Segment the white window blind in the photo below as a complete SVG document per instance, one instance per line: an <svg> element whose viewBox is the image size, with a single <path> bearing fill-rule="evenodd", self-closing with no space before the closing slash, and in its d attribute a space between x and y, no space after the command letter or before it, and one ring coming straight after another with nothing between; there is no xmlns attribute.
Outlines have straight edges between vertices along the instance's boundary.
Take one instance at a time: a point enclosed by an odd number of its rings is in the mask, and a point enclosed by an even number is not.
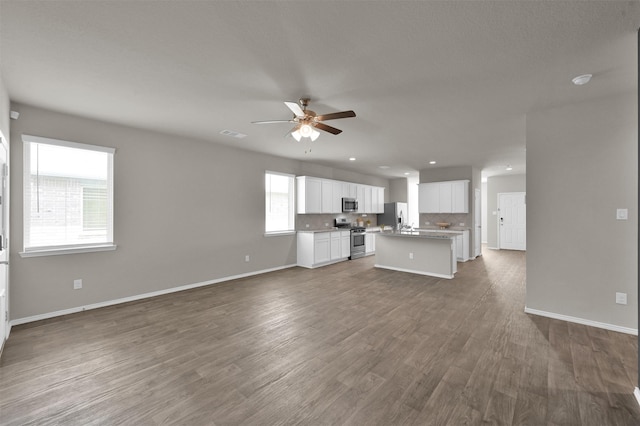
<svg viewBox="0 0 640 426"><path fill-rule="evenodd" d="M111 148L27 135L23 135L24 151L24 253L53 250L70 249L80 249L90 247L113 245L113 158L115 150Z"/></svg>
<svg viewBox="0 0 640 426"><path fill-rule="evenodd" d="M266 209L265 220L265 233L291 232L295 230L294 215L294 184L295 180L293 175L266 171L265 176L265 205Z"/></svg>

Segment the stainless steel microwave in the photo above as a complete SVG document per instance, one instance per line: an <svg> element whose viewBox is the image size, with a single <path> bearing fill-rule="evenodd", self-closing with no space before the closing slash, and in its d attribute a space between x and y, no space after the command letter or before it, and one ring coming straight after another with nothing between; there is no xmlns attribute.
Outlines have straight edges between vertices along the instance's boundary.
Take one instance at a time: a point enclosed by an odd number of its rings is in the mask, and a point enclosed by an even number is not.
<svg viewBox="0 0 640 426"><path fill-rule="evenodd" d="M352 198L342 198L342 211L345 212L357 212L358 210L358 202L356 199Z"/></svg>

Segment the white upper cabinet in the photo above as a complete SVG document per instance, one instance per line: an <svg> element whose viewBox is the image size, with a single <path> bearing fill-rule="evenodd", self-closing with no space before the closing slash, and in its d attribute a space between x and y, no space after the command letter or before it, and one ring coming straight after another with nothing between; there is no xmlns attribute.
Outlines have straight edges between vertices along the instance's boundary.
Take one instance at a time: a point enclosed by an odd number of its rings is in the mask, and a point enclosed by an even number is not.
<svg viewBox="0 0 640 426"><path fill-rule="evenodd" d="M358 194L357 193L357 184L353 183L346 183L347 187L347 191L345 193L345 197L350 198L356 199Z"/></svg>
<svg viewBox="0 0 640 426"><path fill-rule="evenodd" d="M469 181L464 181L455 181L451 182L452 186L452 213L469 213Z"/></svg>
<svg viewBox="0 0 640 426"><path fill-rule="evenodd" d="M316 213L322 213L322 179L303 176L296 178L297 182L297 212L301 214Z"/></svg>
<svg viewBox="0 0 640 426"><path fill-rule="evenodd" d="M342 197L355 198L359 204L358 213L384 213L384 188L312 177L304 176L300 176L296 178L297 180L297 214L336 214L342 212Z"/></svg>
<svg viewBox="0 0 640 426"><path fill-rule="evenodd" d="M424 183L419 185L419 213L440 213L439 208L440 204L439 199L439 185L436 183Z"/></svg>
<svg viewBox="0 0 640 426"><path fill-rule="evenodd" d="M373 213L372 192L372 187L368 186L364 186L364 205L365 203L364 213Z"/></svg>
<svg viewBox="0 0 640 426"><path fill-rule="evenodd" d="M333 182L328 180L322 180L322 202L321 213L334 213L333 208L334 208L333 199Z"/></svg>
<svg viewBox="0 0 640 426"><path fill-rule="evenodd" d="M378 211L378 188L372 186L371 191L371 196L372 194L371 201L372 209L371 213L377 213Z"/></svg>
<svg viewBox="0 0 640 426"><path fill-rule="evenodd" d="M365 186L363 185L358 185L360 184L356 185L357 189L357 196L356 198L358 202L358 213L366 213L365 208Z"/></svg>
<svg viewBox="0 0 640 426"><path fill-rule="evenodd" d="M439 213L452 213L452 187L451 182L438 182L439 196Z"/></svg>
<svg viewBox="0 0 640 426"><path fill-rule="evenodd" d="M343 182L333 181L333 192L332 196L333 204L332 213L340 213L342 210L342 198L349 196L344 194L347 193L348 195L348 184Z"/></svg>
<svg viewBox="0 0 640 426"><path fill-rule="evenodd" d="M375 213L380 213L380 214L384 213L384 201L385 203L384 192L385 188L383 187L376 187L378 195L378 202L377 204Z"/></svg>
<svg viewBox="0 0 640 426"><path fill-rule="evenodd" d="M423 183L419 185L419 213L469 213L468 203L469 180L462 180L460 181L449 181L443 182Z"/></svg>

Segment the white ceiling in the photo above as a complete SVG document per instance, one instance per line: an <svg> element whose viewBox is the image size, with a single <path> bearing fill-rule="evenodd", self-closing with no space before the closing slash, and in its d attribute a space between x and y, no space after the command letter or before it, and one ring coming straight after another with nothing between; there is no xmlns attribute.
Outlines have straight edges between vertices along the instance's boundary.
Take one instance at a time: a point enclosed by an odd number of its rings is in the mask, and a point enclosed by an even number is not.
<svg viewBox="0 0 640 426"><path fill-rule="evenodd" d="M389 178L431 167L470 165L482 169L485 176L504 174L507 163L514 166L512 173L525 173L525 117L528 111L637 90L637 55L634 42L640 22L640 1L264 1L0 1L0 69L11 100L115 123L146 128ZM251 121L291 118L283 100L295 101L304 95L312 98L311 110L321 113L353 109L358 117L327 122L344 131L338 137L324 132L307 153L309 145L285 136L291 124L251 125ZM579 87L570 84L574 75L593 73L592 83ZM240 139L218 134L226 129L248 134Z"/></svg>

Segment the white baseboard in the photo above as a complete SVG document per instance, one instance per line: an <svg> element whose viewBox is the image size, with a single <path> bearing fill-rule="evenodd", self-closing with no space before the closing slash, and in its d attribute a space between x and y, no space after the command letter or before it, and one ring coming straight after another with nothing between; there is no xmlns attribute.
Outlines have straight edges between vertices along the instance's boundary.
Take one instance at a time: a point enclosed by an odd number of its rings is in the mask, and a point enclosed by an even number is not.
<svg viewBox="0 0 640 426"><path fill-rule="evenodd" d="M637 386L634 390L634 395L639 405L640 405L640 390Z"/></svg>
<svg viewBox="0 0 640 426"><path fill-rule="evenodd" d="M601 322L575 317L544 311L529 308L525 306L524 312L527 313L546 317L580 324L609 330L638 336L638 329L629 328Z"/></svg>
<svg viewBox="0 0 640 426"><path fill-rule="evenodd" d="M17 319L10 321L9 326L13 326L37 321L89 310L130 302L191 289L215 284L223 282L247 277L289 268L297 266L294 264L245 273L192 284L185 285L127 297L113 300L56 311Z"/></svg>
<svg viewBox="0 0 640 426"><path fill-rule="evenodd" d="M498 247L491 247L487 246L486 248L490 249L491 250L500 250L500 248Z"/></svg>

